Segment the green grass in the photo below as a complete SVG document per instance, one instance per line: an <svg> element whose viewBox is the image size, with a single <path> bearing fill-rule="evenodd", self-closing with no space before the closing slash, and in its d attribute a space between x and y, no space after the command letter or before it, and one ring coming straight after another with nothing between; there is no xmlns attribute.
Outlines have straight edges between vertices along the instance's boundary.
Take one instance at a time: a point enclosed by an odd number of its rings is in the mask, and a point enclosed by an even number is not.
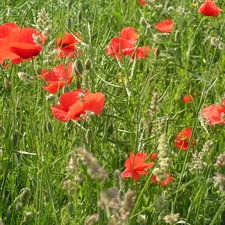
<svg viewBox="0 0 225 225"><path fill-rule="evenodd" d="M156 1L149 6L142 6L135 0L122 0L108 1L102 0L58 1L48 0L44 1L4 0L0 4L0 23L15 22L20 26L35 28L39 12L44 8L49 16L51 28L41 54L31 61L15 65L10 63L7 69L0 67L0 197L0 218L5 225L26 224L42 225L47 224L63 225L72 224L84 224L87 217L93 214L98 214L98 221L90 224L109 224L110 217L116 212L109 208L103 210L98 204L102 191L117 187L122 201L127 190L132 190L136 197L135 203L125 224L139 225L166 224L163 217L171 213L180 213L179 224L204 225L221 225L225 223L225 196L214 185L214 172L224 172L224 168L216 169L214 165L218 156L224 152L225 138L224 125L203 125L200 113L203 107L220 102L224 98L225 50L211 45L211 37L224 38L225 30L225 16L223 12L216 18L203 16L198 13L199 6L193 5L194 1ZM76 47L84 52L78 59L84 64L88 57L91 61L93 66L87 72L87 88L93 92L101 92L105 94L105 103L104 110L100 115L92 117L91 121L70 121L66 123L59 122L53 117L50 106L58 104L60 94L77 88L75 78L71 84L60 91L51 100L47 99L48 94L41 86L45 84L38 76L44 68L50 69L58 64L76 60L62 59L58 60L50 56L51 51L56 47L55 40L68 32L79 32L82 37L82 43ZM124 163L129 157L129 153L145 152L150 155L158 150L160 136L166 134L169 156L171 160L167 171L175 178L165 188L151 182L153 168L148 170L149 174L140 176L140 180L135 181L130 178L121 178L120 174L124 171ZM129 58L119 61L106 55L105 47L110 44L111 38L119 36L119 32L126 26L133 26L139 34L138 46L148 45L160 49L158 59L152 52L148 58L133 61ZM76 169L68 172L69 158L75 154L75 148L83 147L91 152L108 174L108 178L104 183L91 177L88 172L89 165L83 165L81 160L75 155ZM174 145L176 134L189 125L193 130L193 137L196 141L196 145L186 151L178 150ZM214 143L202 159L205 163L201 171L190 172L194 151L202 152L203 144L210 140ZM175 26L172 32L165 35L158 32L154 27L156 23L168 18L173 19ZM158 96L157 108L153 116L149 116L149 108L156 92ZM28 202L23 207L19 207L26 187L30 189L30 197L25 196ZM181 97L188 93L196 96L192 102L185 104ZM29 78L25 83L18 77L17 72L25 72ZM3 82L6 77L11 86L11 91L6 90ZM224 3L220 0L216 5L225 11ZM67 180L71 180L70 188L64 187Z"/></svg>

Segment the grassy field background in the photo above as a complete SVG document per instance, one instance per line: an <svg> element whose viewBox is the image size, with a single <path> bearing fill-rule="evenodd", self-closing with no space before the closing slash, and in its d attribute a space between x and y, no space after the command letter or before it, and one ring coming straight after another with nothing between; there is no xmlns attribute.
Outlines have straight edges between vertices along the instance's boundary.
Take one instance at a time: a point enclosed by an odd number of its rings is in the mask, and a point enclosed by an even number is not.
<svg viewBox="0 0 225 225"><path fill-rule="evenodd" d="M1 65L0 70L0 201L0 223L5 225L26 224L44 225L115 224L149 225L154 224L220 225L225 224L225 196L224 157L220 158L220 165L215 167L218 156L225 152L225 138L224 123L211 126L203 117L201 112L204 107L214 104L220 104L225 98L225 16L222 11L217 18L201 15L198 10L203 1L165 1L149 1L147 5L140 5L137 0L122 0L106 1L102 0L72 1L47 0L41 1L2 0L0 4L0 23L15 22L21 27L32 27L42 33L45 27L48 31L46 41L40 54L32 60L14 64L6 60L8 66ZM50 107L58 104L61 94L77 89L79 78L75 76L70 85L66 86L55 95L51 95L41 87L47 83L38 77L44 68L49 70L60 64L74 63L78 59L84 66L83 85L92 92L102 92L105 96L104 109L100 115L92 116L90 121L83 120L79 121L71 120L65 123L55 120ZM132 60L129 56L120 61L106 54L106 48L114 37L118 37L121 30L126 27L134 27L139 37L136 46L150 46L159 50L150 52L148 58ZM136 153L140 152L148 154L158 153L154 167L150 169L137 180L121 177L121 173L125 170L124 164L131 152ZM66 32L71 33L79 32L83 41L75 46L82 53L76 58L55 58L56 39L64 36ZM164 166L173 178L166 186L152 182L153 170ZM187 127L191 127L192 131L187 150L178 149L174 144L177 134ZM173 19L174 27L171 33L161 33L153 26L166 19ZM216 5L225 11L224 0L217 0ZM194 99L188 103L182 100L186 94L191 95ZM88 58L91 62L91 69L85 69L85 63ZM23 80L18 74L24 73Z"/></svg>

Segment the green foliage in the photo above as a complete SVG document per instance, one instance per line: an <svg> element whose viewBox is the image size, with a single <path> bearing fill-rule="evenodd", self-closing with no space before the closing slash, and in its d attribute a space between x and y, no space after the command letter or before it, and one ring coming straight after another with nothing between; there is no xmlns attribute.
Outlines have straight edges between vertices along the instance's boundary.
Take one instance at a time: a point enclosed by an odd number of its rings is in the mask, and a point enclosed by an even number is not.
<svg viewBox="0 0 225 225"><path fill-rule="evenodd" d="M8 22L16 22L19 26L36 28L39 12L43 9L48 13L50 30L40 55L31 61L25 61L17 65L9 64L6 70L2 64L0 70L0 221L6 225L24 224L42 225L47 224L63 225L92 224L108 224L115 212L109 208L100 207L98 203L101 196L101 191L115 187L119 188L119 197L124 204L125 194L130 189L136 194L136 201L127 224L166 224L163 218L170 213L180 213L179 224L205 224L216 225L223 224L225 220L225 197L214 185L214 173L219 171L214 166L217 157L224 152L224 125L211 126L202 123L201 112L202 108L211 104L219 103L224 99L225 49L212 44L212 38L220 38L224 36L224 12L217 18L205 17L197 13L198 7L191 1L149 1L149 6L142 6L135 0L117 0L113 1L97 0L64 1L56 0L39 1L11 0L2 0L0 4L1 24ZM89 121L71 121L64 123L55 120L50 109L50 105L57 105L61 94L78 87L75 77L69 87L65 87L52 98L42 87L43 82L38 76L44 68L50 69L61 63L66 63L70 60L52 58L50 53L56 48L56 39L62 37L67 32L79 32L83 40L77 47L82 53L79 57L80 66L85 64L86 59L90 59L92 68L81 73L87 80L87 87L93 92L103 92L105 96L104 112ZM144 152L150 155L158 149L160 137L164 132L167 136L171 160L168 171L174 179L166 187L151 182L152 170L146 175L142 175L137 182L129 178L124 179L120 176L130 152ZM113 37L119 37L119 32L126 26L133 26L139 34L138 46L148 45L160 50L159 56L155 56L152 50L146 59L135 59L125 58L120 61L106 55L105 49ZM80 146L91 152L108 174L108 178L105 182L93 179L88 170L88 165L83 164L81 159L76 155L73 169L68 169L71 157ZM188 126L193 128L193 137L196 141L196 145L186 151L178 150L174 145L174 140L178 132ZM208 139L214 143L203 157L204 165L201 171L190 173L194 151L201 152L204 144ZM172 32L167 34L160 33L154 27L155 23L168 18L173 19L175 26ZM182 97L187 93L195 97L189 104L182 102ZM154 95L158 95L154 112L149 114ZM19 71L25 73L23 81L18 75ZM5 77L11 88L7 90L5 86ZM24 195L24 190L29 190L29 196ZM220 0L220 7L224 9L224 5ZM97 214L96 222L92 222Z"/></svg>

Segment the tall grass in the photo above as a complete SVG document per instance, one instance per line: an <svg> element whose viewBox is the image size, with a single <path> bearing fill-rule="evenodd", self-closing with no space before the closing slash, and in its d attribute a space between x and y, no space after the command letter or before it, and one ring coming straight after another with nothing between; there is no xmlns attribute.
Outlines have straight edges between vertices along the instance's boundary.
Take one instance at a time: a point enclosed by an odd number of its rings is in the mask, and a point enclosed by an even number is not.
<svg viewBox="0 0 225 225"><path fill-rule="evenodd" d="M142 6L135 0L96 1L70 1L48 0L44 1L4 0L0 4L1 24L8 22L15 22L22 27L37 27L38 15L43 8L48 14L50 28L45 45L40 55L31 61L25 61L17 65L9 64L6 69L1 65L0 88L0 151L0 217L4 225L27 224L43 225L48 224L134 224L168 224L169 217L172 224L213 225L225 224L225 204L224 193L214 185L215 172L223 172L224 168L218 170L214 165L218 156L224 152L224 124L211 126L202 118L201 111L205 106L221 102L224 98L225 44L224 40L213 43L218 38L224 38L225 30L224 13L219 14L218 18L207 17L198 13L201 1L149 1L149 6ZM54 96L50 96L42 87L45 82L38 77L44 67L48 69L75 59L56 59L50 54L56 46L55 40L67 32L80 32L83 41L76 47L83 52L78 58L84 66L86 59L91 59L91 70L84 70L87 77L87 88L93 92L101 92L105 94L105 103L104 110L100 115L91 117L91 121L79 121L59 122L53 116L49 106L57 105L61 94L78 88L75 77L70 85L65 87ZM166 146L169 159L168 171L174 179L166 187L151 182L153 169L149 169L147 175L141 175L138 181L128 178L122 178L121 174L124 170L124 163L129 157L130 152L158 153L162 144ZM106 55L106 47L113 37L118 37L121 30L129 26L135 27L139 35L138 46L148 45L159 49L160 53L156 56L152 50L147 58L131 60L127 57L120 61ZM191 127L193 131L191 141L196 139L196 144L185 151L175 148L174 141L177 134L186 127ZM171 33L163 34L155 29L153 25L165 19L172 19L176 25ZM96 172L100 175L99 168L104 168L108 175L107 180L96 179ZM184 103L181 98L186 94L194 95L194 100L189 103ZM217 6L225 10L224 1L217 1ZM20 71L28 76L23 81L18 75ZM79 149L86 149L86 151L79 155ZM160 142L162 135L165 135L164 143ZM210 146L203 145L208 141L212 142ZM10 90L4 85L9 81ZM159 167L158 158L154 167ZM178 220L170 218L176 214ZM96 167L89 168L93 162Z"/></svg>

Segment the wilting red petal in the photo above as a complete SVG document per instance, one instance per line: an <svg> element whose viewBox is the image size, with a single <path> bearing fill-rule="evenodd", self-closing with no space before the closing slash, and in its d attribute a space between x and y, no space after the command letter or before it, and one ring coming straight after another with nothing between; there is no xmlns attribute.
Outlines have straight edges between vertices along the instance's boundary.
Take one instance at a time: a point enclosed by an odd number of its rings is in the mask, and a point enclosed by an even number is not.
<svg viewBox="0 0 225 225"><path fill-rule="evenodd" d="M223 10L217 7L216 8L216 3L210 0L206 0L200 7L198 11L200 13L206 16L218 17L218 14L223 11Z"/></svg>
<svg viewBox="0 0 225 225"><path fill-rule="evenodd" d="M156 29L163 33L167 33L171 32L174 26L174 22L172 20L168 19L163 21L162 21L156 24L155 27Z"/></svg>
<svg viewBox="0 0 225 225"><path fill-rule="evenodd" d="M189 144L191 148L192 147L196 144L194 143L196 143L194 139L192 139L192 141L191 146L189 142L192 134L192 129L189 127L186 128L177 134L176 138L174 142L174 145L178 148L182 150L186 150L189 148Z"/></svg>
<svg viewBox="0 0 225 225"><path fill-rule="evenodd" d="M169 175L171 174L169 173L166 174L166 179L163 181L158 182L157 179L158 178L154 175L152 176L151 181L153 183L160 184L161 186L165 186L169 184L170 182L171 181L175 179Z"/></svg>
<svg viewBox="0 0 225 225"><path fill-rule="evenodd" d="M120 33L120 37L130 41L134 43L135 44L138 39L138 36L134 28L132 27L125 27L127 28L123 28Z"/></svg>

